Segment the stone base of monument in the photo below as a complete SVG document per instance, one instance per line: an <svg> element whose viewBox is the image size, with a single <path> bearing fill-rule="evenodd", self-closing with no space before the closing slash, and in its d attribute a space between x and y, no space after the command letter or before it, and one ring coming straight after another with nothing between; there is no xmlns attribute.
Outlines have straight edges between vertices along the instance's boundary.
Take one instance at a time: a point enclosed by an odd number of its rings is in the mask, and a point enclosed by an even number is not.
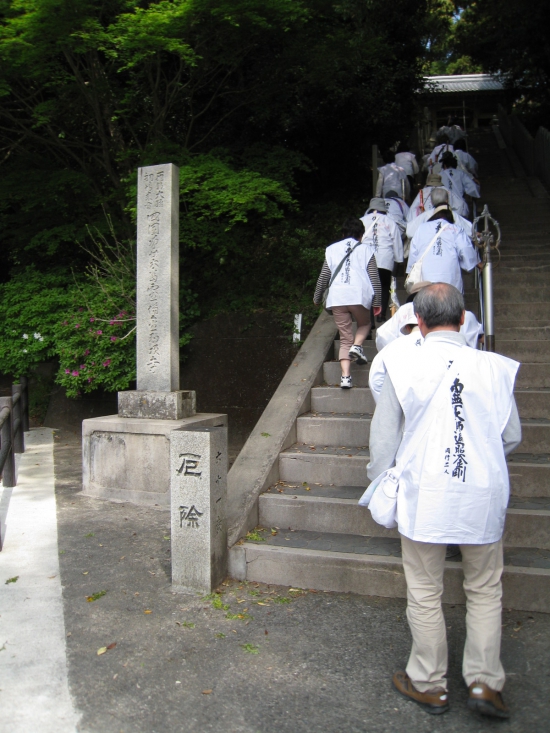
<svg viewBox="0 0 550 733"><path fill-rule="evenodd" d="M134 390L132 391L118 392L118 416L128 418L148 418L168 420L178 420L189 417L194 416L196 412L196 392L191 390L178 390L169 392Z"/></svg>
<svg viewBox="0 0 550 733"><path fill-rule="evenodd" d="M83 494L115 501L121 501L144 505L170 507L170 433L177 429L227 426L227 416L222 414L199 413L179 420L132 418L115 415L84 420L82 424L83 452Z"/></svg>

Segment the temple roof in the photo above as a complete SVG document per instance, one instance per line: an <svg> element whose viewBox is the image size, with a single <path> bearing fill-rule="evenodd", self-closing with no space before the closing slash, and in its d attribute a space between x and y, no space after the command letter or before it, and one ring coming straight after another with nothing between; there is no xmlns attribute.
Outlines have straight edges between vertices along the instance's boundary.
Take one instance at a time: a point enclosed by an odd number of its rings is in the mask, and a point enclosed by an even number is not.
<svg viewBox="0 0 550 733"><path fill-rule="evenodd" d="M501 80L489 74L468 74L466 75L453 75L431 76L425 77L426 85L426 91L434 93L471 92L488 91L502 91L504 86Z"/></svg>

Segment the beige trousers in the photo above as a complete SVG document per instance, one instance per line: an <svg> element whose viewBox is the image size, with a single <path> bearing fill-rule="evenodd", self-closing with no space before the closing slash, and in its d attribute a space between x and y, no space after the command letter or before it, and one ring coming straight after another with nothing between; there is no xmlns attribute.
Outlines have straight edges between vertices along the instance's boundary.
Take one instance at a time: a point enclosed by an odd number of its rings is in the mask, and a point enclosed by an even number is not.
<svg viewBox="0 0 550 733"><path fill-rule="evenodd" d="M437 687L447 688L446 676L448 657L445 622L441 602L446 545L417 542L401 536L403 562L407 586L407 616L413 639L413 644L406 671L416 688L422 693ZM464 589L466 596L466 639L463 661L463 677L468 686L473 682L483 682L493 689L500 691L504 686L505 674L500 661L502 596L501 578L503 567L502 540L496 543L481 545L460 545L464 575Z"/></svg>
<svg viewBox="0 0 550 733"><path fill-rule="evenodd" d="M339 331L340 340L339 359L349 359L349 350L354 343L354 339L352 327L352 316L357 321L357 330L355 340L358 344L362 345L371 329L370 316L370 311L361 305L350 305L348 306L332 306L332 311L335 323Z"/></svg>

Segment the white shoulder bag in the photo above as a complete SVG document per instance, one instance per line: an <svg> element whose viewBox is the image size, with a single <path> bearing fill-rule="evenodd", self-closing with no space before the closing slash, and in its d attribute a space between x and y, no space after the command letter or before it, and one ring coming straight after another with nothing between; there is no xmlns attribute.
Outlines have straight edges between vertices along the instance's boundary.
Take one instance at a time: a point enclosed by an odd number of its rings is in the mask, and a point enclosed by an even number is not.
<svg viewBox="0 0 550 733"><path fill-rule="evenodd" d="M418 283L423 281L422 270L422 263L424 258L435 242L448 227L448 222L445 227L444 225L435 235L428 245L420 258L416 261L407 277L405 281L405 288L408 294L413 286Z"/></svg>
<svg viewBox="0 0 550 733"><path fill-rule="evenodd" d="M397 498L399 487L399 481L403 472L416 452L427 433L438 411L443 405L449 383L449 373L452 369L452 380L457 375L459 360L455 359L450 369L445 374L439 386L430 402L430 406L417 427L405 451L399 459L399 464L383 472L373 480L359 500L359 505L369 507L373 519L379 524L389 529L397 527Z"/></svg>

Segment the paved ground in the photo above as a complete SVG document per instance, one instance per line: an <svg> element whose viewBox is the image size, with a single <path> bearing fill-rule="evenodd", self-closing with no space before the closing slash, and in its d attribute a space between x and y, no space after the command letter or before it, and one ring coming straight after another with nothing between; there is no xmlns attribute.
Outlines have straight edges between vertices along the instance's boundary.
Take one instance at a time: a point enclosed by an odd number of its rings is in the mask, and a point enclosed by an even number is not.
<svg viewBox="0 0 550 733"><path fill-rule="evenodd" d="M464 634L464 608L446 606L450 647L451 713L434 719L392 691L389 675L406 663L410 641L403 600L308 592L229 581L214 600L172 594L170 584L169 514L165 511L99 501L80 496L80 436L62 431L55 436L55 466L59 547L70 689L82 733L143 733L212 731L228 733L343 733L384 733L406 731L412 733L475 733L494 730L537 733L549 730L548 660L550 653L550 615L504 612L503 660L509 677L505 696L514 711L512 721L503 723L479 718L466 711L466 693L460 677L460 657ZM107 591L94 602L86 598ZM102 654L96 651L117 644ZM29 733L43 730L29 726Z"/></svg>

